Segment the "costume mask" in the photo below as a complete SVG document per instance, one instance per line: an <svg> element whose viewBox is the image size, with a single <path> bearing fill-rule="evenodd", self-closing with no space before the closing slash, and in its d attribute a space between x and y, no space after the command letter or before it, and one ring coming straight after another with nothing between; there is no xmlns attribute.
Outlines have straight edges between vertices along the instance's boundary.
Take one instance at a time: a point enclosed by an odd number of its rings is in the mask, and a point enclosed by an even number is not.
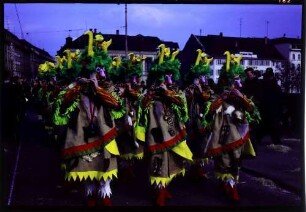
<svg viewBox="0 0 306 212"><path fill-rule="evenodd" d="M166 84L171 84L169 85L173 84L172 79L172 74L167 74L166 76L165 74Z"/></svg>
<svg viewBox="0 0 306 212"><path fill-rule="evenodd" d="M207 84L207 80L206 76L202 75L199 77L201 83L205 85Z"/></svg>
<svg viewBox="0 0 306 212"><path fill-rule="evenodd" d="M104 67L97 67L96 70L96 72L98 72L101 78L106 78L105 69Z"/></svg>

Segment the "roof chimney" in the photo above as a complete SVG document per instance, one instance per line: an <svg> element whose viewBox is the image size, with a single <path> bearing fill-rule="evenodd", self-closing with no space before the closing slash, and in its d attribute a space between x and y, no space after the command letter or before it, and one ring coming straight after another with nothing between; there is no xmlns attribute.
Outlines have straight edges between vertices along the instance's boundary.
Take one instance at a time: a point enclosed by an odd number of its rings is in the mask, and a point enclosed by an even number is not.
<svg viewBox="0 0 306 212"><path fill-rule="evenodd" d="M119 30L117 28L116 33L116 35L119 35Z"/></svg>
<svg viewBox="0 0 306 212"><path fill-rule="evenodd" d="M95 35L97 33L97 29L95 27L94 32Z"/></svg>
<svg viewBox="0 0 306 212"><path fill-rule="evenodd" d="M223 33L221 31L219 35L221 37L223 37Z"/></svg>
<svg viewBox="0 0 306 212"><path fill-rule="evenodd" d="M72 37L68 36L70 37L66 37L66 46L70 46L72 43L72 39L73 41Z"/></svg>

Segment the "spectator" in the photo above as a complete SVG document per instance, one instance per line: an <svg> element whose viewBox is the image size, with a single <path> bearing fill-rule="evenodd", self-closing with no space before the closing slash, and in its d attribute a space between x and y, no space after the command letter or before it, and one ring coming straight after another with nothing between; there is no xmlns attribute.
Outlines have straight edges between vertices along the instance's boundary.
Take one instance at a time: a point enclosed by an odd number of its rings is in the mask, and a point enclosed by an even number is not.
<svg viewBox="0 0 306 212"><path fill-rule="evenodd" d="M260 110L261 109L262 95L262 80L258 79L259 74L255 72L253 68L250 67L244 70L246 77L246 78L243 83L242 92L249 98L251 98L254 103L259 109ZM254 123L250 124L250 133L251 139L255 144L260 142L262 135L262 133L260 127L257 123Z"/></svg>
<svg viewBox="0 0 306 212"><path fill-rule="evenodd" d="M271 68L267 68L265 74L264 72L264 76L262 84L262 100L261 104L262 128L264 130L264 134L265 134L271 135L272 139L273 144L279 144L281 143L280 134L280 127L282 108L282 92L281 87L278 85L277 81L274 76L273 69Z"/></svg>
<svg viewBox="0 0 306 212"><path fill-rule="evenodd" d="M11 78L10 95L9 100L11 104L10 103L11 118L7 122L11 121L12 131L13 135L13 139L18 140L20 123L23 117L25 101L25 96L24 91L22 85L22 81L19 76L15 76Z"/></svg>

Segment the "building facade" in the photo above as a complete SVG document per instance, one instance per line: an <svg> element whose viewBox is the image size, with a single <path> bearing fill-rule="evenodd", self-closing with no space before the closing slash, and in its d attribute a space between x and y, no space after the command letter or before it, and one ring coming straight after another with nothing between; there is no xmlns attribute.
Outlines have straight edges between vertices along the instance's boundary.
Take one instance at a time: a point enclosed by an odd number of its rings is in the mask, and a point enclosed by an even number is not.
<svg viewBox="0 0 306 212"><path fill-rule="evenodd" d="M156 58L158 49L157 48L162 42L173 51L179 49L178 43L174 42L160 40L158 37L150 36L144 36L140 34L133 36L129 36L121 35L118 31L114 34L102 34L101 32L97 32L94 28L93 32L94 36L97 34L101 34L106 42L112 38L112 44L109 46L108 51L109 55L113 58L115 57L119 57L122 59L126 57L129 53L133 53L138 56L146 58L143 62L143 75L140 81L146 81L148 73L150 69L152 63ZM64 50L68 49L72 52L74 52L78 49L81 50L85 48L88 44L88 36L84 34L74 40L70 37L66 37L66 43L60 49L57 53L59 56L63 56ZM126 47L126 41L127 43L127 50Z"/></svg>
<svg viewBox="0 0 306 212"><path fill-rule="evenodd" d="M300 93L302 89L302 74L301 70L302 50L302 40L298 38L288 38L284 36L280 38L277 38L270 40L273 44L286 60L287 63L280 67L281 71L280 76L284 91L290 93Z"/></svg>
<svg viewBox="0 0 306 212"><path fill-rule="evenodd" d="M18 76L25 79L30 80L36 78L39 64L43 63L46 61L54 62L54 60L49 53L35 46L23 39L20 39L8 30L4 29L4 78L9 78L13 76Z"/></svg>
<svg viewBox="0 0 306 212"><path fill-rule="evenodd" d="M271 41L267 38L252 38L230 37L225 37L221 32L220 35L211 35L203 36L191 35L186 43L184 48L180 56L182 63L182 73L183 75L188 72L191 66L196 60L196 50L200 49L208 55L208 57L213 57L213 61L211 63L211 78L216 82L218 81L219 75L220 70L226 60L226 56L224 54L225 51L228 51L236 56L242 55L241 65L245 68L250 67L262 73L269 67L273 68L275 73L280 73L283 66L287 63L287 59L281 54Z"/></svg>
<svg viewBox="0 0 306 212"><path fill-rule="evenodd" d="M281 37L283 38L279 38L271 39L271 41L277 49L289 63L294 69L300 69L301 67L301 58L302 40L298 38L293 38Z"/></svg>

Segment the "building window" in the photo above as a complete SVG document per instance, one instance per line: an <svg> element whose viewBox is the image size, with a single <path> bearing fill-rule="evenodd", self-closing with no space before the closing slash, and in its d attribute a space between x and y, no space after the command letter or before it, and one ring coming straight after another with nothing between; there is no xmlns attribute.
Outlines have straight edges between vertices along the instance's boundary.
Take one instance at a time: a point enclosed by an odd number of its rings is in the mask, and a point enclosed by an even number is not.
<svg viewBox="0 0 306 212"><path fill-rule="evenodd" d="M292 59L295 60L295 54L292 54Z"/></svg>
<svg viewBox="0 0 306 212"><path fill-rule="evenodd" d="M149 57L148 56L145 60L145 65L144 72L148 72L150 70L153 60L153 58Z"/></svg>
<svg viewBox="0 0 306 212"><path fill-rule="evenodd" d="M217 59L217 65L221 65L225 63L227 61L224 59Z"/></svg>
<svg viewBox="0 0 306 212"><path fill-rule="evenodd" d="M296 67L299 72L301 68L300 64L297 64L297 67Z"/></svg>
<svg viewBox="0 0 306 212"><path fill-rule="evenodd" d="M301 58L301 54L298 54L298 59L300 62Z"/></svg>

